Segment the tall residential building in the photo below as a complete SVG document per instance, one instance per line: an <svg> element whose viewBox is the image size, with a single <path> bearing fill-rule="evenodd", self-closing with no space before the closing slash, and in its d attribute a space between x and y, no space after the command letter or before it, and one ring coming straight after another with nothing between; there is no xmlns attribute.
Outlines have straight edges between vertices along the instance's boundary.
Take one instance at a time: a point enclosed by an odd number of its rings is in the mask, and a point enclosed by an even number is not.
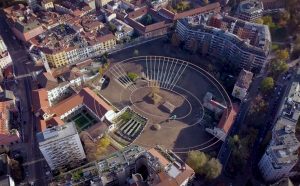
<svg viewBox="0 0 300 186"><path fill-rule="evenodd" d="M1 36L0 37L0 70L12 64L12 60L10 55L8 51L7 52L7 48Z"/></svg>
<svg viewBox="0 0 300 186"><path fill-rule="evenodd" d="M243 20L252 22L253 21L262 17L264 9L263 7L263 3L259 0L248 0L240 2L240 3L237 9L236 13L236 17L237 17Z"/></svg>
<svg viewBox="0 0 300 186"><path fill-rule="evenodd" d="M300 143L295 134L295 130L300 113L300 87L299 82L293 82L288 96L285 103L282 107L282 112L281 116L276 123L272 131L272 139L264 154L259 163L259 168L264 179L269 182L273 182L285 177L294 176L296 173L292 171L298 160L298 155Z"/></svg>
<svg viewBox="0 0 300 186"><path fill-rule="evenodd" d="M178 20L176 26L176 31L182 41L185 41L186 48L197 46L203 55L209 55L224 61L228 61L239 67L249 70L260 70L265 66L269 54L271 39L268 26L248 22L231 17L218 14L201 14L201 15Z"/></svg>
<svg viewBox="0 0 300 186"><path fill-rule="evenodd" d="M76 165L86 158L86 156L75 125L73 122L58 126L56 126L51 128L47 128L45 131L37 133L37 140L39 144L39 148L51 169L53 170L65 167L66 166L71 166L71 167Z"/></svg>
<svg viewBox="0 0 300 186"><path fill-rule="evenodd" d="M2 37L0 35L0 53L3 52L7 51L7 48L4 42Z"/></svg>

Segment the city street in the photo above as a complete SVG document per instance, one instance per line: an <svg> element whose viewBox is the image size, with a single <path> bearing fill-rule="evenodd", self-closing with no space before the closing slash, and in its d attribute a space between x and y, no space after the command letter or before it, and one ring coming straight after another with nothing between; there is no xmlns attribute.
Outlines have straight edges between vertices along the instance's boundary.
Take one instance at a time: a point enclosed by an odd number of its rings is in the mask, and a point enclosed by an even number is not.
<svg viewBox="0 0 300 186"><path fill-rule="evenodd" d="M24 163L33 161L43 158L38 148L35 137L37 121L31 110L32 100L32 90L34 86L33 83L32 77L25 76L25 77L19 79L15 88L14 92L16 97L20 98L21 126L23 132L22 136L23 142L20 146L20 152L24 152L26 153L21 155L24 157ZM18 41L13 38L13 34L10 30L3 17L1 15L0 22L1 34L7 46L9 52L13 61L14 70L15 76L18 76L31 73L29 69L26 64L28 60L26 49ZM45 176L44 161L38 161L35 163L30 163L24 167L24 171L26 176L24 183L34 183L37 185L45 185L46 176ZM14 81L9 81L8 84L14 84Z"/></svg>

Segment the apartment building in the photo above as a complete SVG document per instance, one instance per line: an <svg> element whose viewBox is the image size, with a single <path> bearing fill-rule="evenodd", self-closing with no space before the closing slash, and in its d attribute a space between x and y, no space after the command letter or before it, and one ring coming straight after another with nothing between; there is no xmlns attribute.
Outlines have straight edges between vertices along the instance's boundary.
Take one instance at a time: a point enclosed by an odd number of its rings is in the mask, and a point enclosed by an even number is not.
<svg viewBox="0 0 300 186"><path fill-rule="evenodd" d="M35 14L22 4L19 4L6 8L3 10L6 16L7 20L6 20L10 28L16 37L20 40L25 42L38 35L44 32L44 30L42 26L38 20L36 14ZM35 0L31 0L29 1L33 1Z"/></svg>
<svg viewBox="0 0 300 186"><path fill-rule="evenodd" d="M173 25L172 21L160 15L159 15L157 11L151 8L145 7L143 7L129 13L128 14L125 19L125 22L136 30L140 35L146 37L144 38L148 38L166 34L169 30L169 28ZM152 21L149 23L147 23L143 20L145 20L147 16L151 18Z"/></svg>
<svg viewBox="0 0 300 186"><path fill-rule="evenodd" d="M201 14L203 15L185 18L177 21L176 30L181 40L184 41L187 48L191 47L190 42L197 40L197 47L202 54L212 56L219 59L228 61L239 67L249 70L259 70L263 68L267 62L268 54L269 54L271 38L268 26L247 22L228 16L217 14Z"/></svg>
<svg viewBox="0 0 300 186"><path fill-rule="evenodd" d="M7 52L7 48L1 36L0 37L0 71L6 67L12 64L12 60L8 51Z"/></svg>
<svg viewBox="0 0 300 186"><path fill-rule="evenodd" d="M171 151L158 146L154 148L149 149L148 151L141 147L136 145L125 148L120 151L109 156L105 159L97 163L97 167L99 174L100 179L97 183L104 186L113 185L157 185L165 186L164 185L184 186L188 185L189 181L194 177L195 172L176 155Z"/></svg>
<svg viewBox="0 0 300 186"><path fill-rule="evenodd" d="M235 16L241 19L246 21L253 22L258 19L262 17L263 15L264 8L263 7L263 3L259 0L247 0L239 3Z"/></svg>
<svg viewBox="0 0 300 186"><path fill-rule="evenodd" d="M284 0L261 0L263 4L265 10L274 9L281 9L286 7L286 2L288 1Z"/></svg>
<svg viewBox="0 0 300 186"><path fill-rule="evenodd" d="M7 51L7 48L5 43L4 42L3 38L0 36L0 53L3 52Z"/></svg>
<svg viewBox="0 0 300 186"><path fill-rule="evenodd" d="M243 100L247 94L247 92L251 84L253 76L253 73L249 71L242 69L237 80L235 84L232 92L232 96L237 98L241 100Z"/></svg>
<svg viewBox="0 0 300 186"><path fill-rule="evenodd" d="M47 128L45 131L37 133L37 139L39 146L39 148L50 168L53 170L66 167L67 166L73 167L78 166L79 163L86 158L80 138L75 125L72 121L71 123L66 123L60 126L55 126L51 128Z"/></svg>
<svg viewBox="0 0 300 186"><path fill-rule="evenodd" d="M54 0L42 0L41 3L41 5L44 10L53 9L54 9Z"/></svg>
<svg viewBox="0 0 300 186"><path fill-rule="evenodd" d="M99 121L103 121L105 118L105 114L112 109L109 105L92 91L88 88L84 88L78 92L63 100L51 106L48 100L48 94L46 88L41 88L43 89L34 90L32 94L33 99L37 100L33 104L33 111L35 115L39 120L38 127L38 131L44 131L48 128L52 126L60 126L73 117L77 114L85 110L92 116Z"/></svg>
<svg viewBox="0 0 300 186"><path fill-rule="evenodd" d="M272 131L272 137L271 141L259 163L259 168L262 175L264 179L268 182L274 182L279 180L285 177L294 176L295 174L292 170L294 166L295 166L299 159L298 155L300 143L295 134L295 131L298 119L300 115L300 87L299 82L293 82L287 98L285 102L282 107L282 112L280 117L277 121Z"/></svg>
<svg viewBox="0 0 300 186"><path fill-rule="evenodd" d="M110 23L114 25L116 28L116 32L114 34L116 38L116 40L120 41L121 40L126 38L130 38L132 35L134 31L134 29L133 28L122 21L117 19L113 19Z"/></svg>
<svg viewBox="0 0 300 186"><path fill-rule="evenodd" d="M103 23L97 22L92 22L86 20L82 23L83 28L88 28L87 32L83 31L77 31L72 25L68 24L61 24L56 26L52 28L48 31L42 34L37 36L30 40L31 45L36 47L40 52L44 65L54 68L59 68L71 64L85 60L96 55L99 55L115 47L116 43L116 39L114 35L109 31L103 27Z"/></svg>
<svg viewBox="0 0 300 186"><path fill-rule="evenodd" d="M223 141L225 141L225 139L228 133L236 118L239 109L237 104L229 105L223 105L225 104L219 101L221 100L216 100L215 96L211 93L207 92L203 99L203 106L217 115L221 117L217 126L213 127L208 127L204 130L210 134L214 136Z"/></svg>
<svg viewBox="0 0 300 186"><path fill-rule="evenodd" d="M0 141L0 145L7 146L13 145L15 143L21 142L21 140L19 132L15 129L11 128L12 118L13 120L13 114L15 111L15 109L14 100L8 100L6 101L1 101L0 104L0 136L1 140Z"/></svg>
<svg viewBox="0 0 300 186"><path fill-rule="evenodd" d="M166 8L162 8L158 10L158 14L163 17L170 20L175 21L179 20L184 18L191 17L203 14L212 13L220 13L221 7L219 2L214 2L216 3L211 3L205 6L196 7L196 8L189 10L177 13L173 13L175 12L169 10Z"/></svg>
<svg viewBox="0 0 300 186"><path fill-rule="evenodd" d="M47 62L50 66L56 68L60 67L65 66L70 63L69 62L67 56L66 51L54 50L50 50L48 48L41 50L45 55Z"/></svg>

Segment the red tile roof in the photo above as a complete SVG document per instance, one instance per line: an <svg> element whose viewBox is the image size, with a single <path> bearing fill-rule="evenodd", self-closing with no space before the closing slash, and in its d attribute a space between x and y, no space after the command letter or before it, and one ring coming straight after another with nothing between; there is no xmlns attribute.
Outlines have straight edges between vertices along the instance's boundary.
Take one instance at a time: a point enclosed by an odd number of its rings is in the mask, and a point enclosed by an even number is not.
<svg viewBox="0 0 300 186"><path fill-rule="evenodd" d="M231 108L229 107L224 110L221 118L218 125L218 128L222 129L225 133L229 133L228 132L230 129L232 125L235 120L237 113L239 109L238 105L237 104L233 104L233 108Z"/></svg>
<svg viewBox="0 0 300 186"><path fill-rule="evenodd" d="M42 88L44 89L33 90L32 92L33 106L32 104L33 110L35 113L49 108L48 95L46 89Z"/></svg>
<svg viewBox="0 0 300 186"><path fill-rule="evenodd" d="M159 12L161 14L165 16L174 21L179 19L186 18L186 17L196 15L201 13L210 12L220 12L221 7L219 2L215 2L217 3L212 3L202 7L199 7L189 10L179 13L174 13L164 8L160 9Z"/></svg>
<svg viewBox="0 0 300 186"><path fill-rule="evenodd" d="M69 111L75 107L82 104L89 108L92 111L100 118L104 116L106 112L112 109L109 105L91 90L88 88L83 88L79 93L68 98L51 107L49 105L47 98L47 93L45 89L41 89L34 91L33 92L33 100L37 100L34 103L33 107L35 112L40 112L40 114L47 113L51 115L54 115L54 117L46 121L41 119L39 123L38 129L41 131L45 130L50 124L52 126L57 125L61 125L65 123L60 119L60 116Z"/></svg>

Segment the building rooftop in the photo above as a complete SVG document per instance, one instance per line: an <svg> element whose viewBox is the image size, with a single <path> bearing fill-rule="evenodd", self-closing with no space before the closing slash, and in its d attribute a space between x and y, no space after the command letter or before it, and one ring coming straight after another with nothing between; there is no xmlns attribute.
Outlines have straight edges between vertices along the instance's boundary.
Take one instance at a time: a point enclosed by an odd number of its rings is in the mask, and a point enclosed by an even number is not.
<svg viewBox="0 0 300 186"><path fill-rule="evenodd" d="M45 89L34 90L32 95L34 100L38 100L33 103L33 111L38 115L40 115L41 119L39 123L39 127L38 127L41 132L47 128L47 126L60 125L64 123L60 118L63 114L80 105L83 105L87 107L95 114L100 118L104 116L107 111L112 110L112 108L103 100L91 90L88 88L83 88L79 93L72 96L52 106L49 105L47 93ZM55 120L48 120L52 118ZM46 113L47 117L44 117Z"/></svg>
<svg viewBox="0 0 300 186"><path fill-rule="evenodd" d="M174 21L177 20L185 18L196 15L211 12L216 12L216 13L220 12L221 7L219 2L215 2L217 3L211 3L205 6L201 7L199 7L189 10L179 13L175 13L165 8L161 8L159 11L159 14L164 17L170 19Z"/></svg>
<svg viewBox="0 0 300 186"><path fill-rule="evenodd" d="M12 109L12 105L13 105L12 101L3 101L5 102L0 102L0 134L9 134L10 132L9 126L10 114L9 110Z"/></svg>
<svg viewBox="0 0 300 186"><path fill-rule="evenodd" d="M293 82L283 106L282 114L275 124L272 131L272 142L268 150L273 157L273 166L279 166L282 164L295 164L298 160L298 150L300 147L300 143L296 136L295 132L298 119L300 115L300 108L298 104L298 94L300 90L298 81Z"/></svg>
<svg viewBox="0 0 300 186"><path fill-rule="evenodd" d="M237 9L237 13L241 13L252 14L258 12L262 12L263 10L263 3L259 0L248 0L240 2Z"/></svg>
<svg viewBox="0 0 300 186"><path fill-rule="evenodd" d="M266 56L268 55L270 48L271 39L270 32L268 26L249 22L225 15L212 13L210 14L204 14L179 20L183 25L192 30L196 30L207 33L207 34L211 34L225 38L231 42L244 48L244 50Z"/></svg>
<svg viewBox="0 0 300 186"><path fill-rule="evenodd" d="M65 138L72 135L77 134L77 130L74 122L69 122L71 123L66 123L63 125L59 126L55 126L51 128L47 128L45 131L37 133L37 140L40 145L45 145L43 144L49 143L60 140L60 139Z"/></svg>
<svg viewBox="0 0 300 186"><path fill-rule="evenodd" d="M8 17L8 20L9 18L11 24L18 30L23 33L30 31L38 27L42 26L38 20L36 14L35 14L27 7L26 7L22 4L18 4L4 9L4 11Z"/></svg>
<svg viewBox="0 0 300 186"><path fill-rule="evenodd" d="M249 88L252 81L253 73L249 71L242 69L240 73L236 83L234 84L237 86L241 88L247 89Z"/></svg>

